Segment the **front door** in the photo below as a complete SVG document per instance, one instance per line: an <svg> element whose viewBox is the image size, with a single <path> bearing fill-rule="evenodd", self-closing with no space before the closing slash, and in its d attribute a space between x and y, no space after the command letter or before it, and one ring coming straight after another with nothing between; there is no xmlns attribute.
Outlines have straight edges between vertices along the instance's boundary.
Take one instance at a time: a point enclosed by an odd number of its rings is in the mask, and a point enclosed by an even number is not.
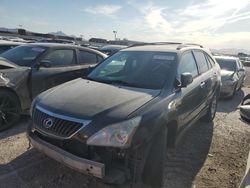
<svg viewBox="0 0 250 188"><path fill-rule="evenodd" d="M190 51L183 53L178 69L178 73L177 77L180 81L180 77L182 73L191 73L193 77L193 82L186 87L182 88L181 89L177 94L181 97L178 107L179 120L178 121L179 125L185 125L189 123L195 116L197 112L198 111L202 100L201 94L201 88L200 86L201 78L199 75L197 65L194 58L193 53Z"/></svg>
<svg viewBox="0 0 250 188"><path fill-rule="evenodd" d="M74 79L81 76L82 72L82 66L76 63L76 53L74 49L52 49L41 58L38 63L40 67L36 68L32 68L31 84L32 92L32 98L36 97L38 94L46 90L55 86Z"/></svg>

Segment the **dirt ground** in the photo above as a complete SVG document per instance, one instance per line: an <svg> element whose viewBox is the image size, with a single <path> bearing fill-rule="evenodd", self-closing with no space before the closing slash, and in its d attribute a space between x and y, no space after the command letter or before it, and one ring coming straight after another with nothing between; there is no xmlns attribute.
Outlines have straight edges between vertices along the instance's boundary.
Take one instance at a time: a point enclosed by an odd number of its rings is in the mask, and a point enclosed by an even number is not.
<svg viewBox="0 0 250 188"><path fill-rule="evenodd" d="M245 171L247 155L250 148L250 125L240 120L238 107L244 95L250 93L250 73L248 73L244 88L237 92L236 96L231 100L220 100L216 117L213 123L209 124L198 122L190 129L186 133L178 145L175 151L172 151L167 154L166 171L165 173L166 179L164 187L171 188L233 188L238 187ZM79 187L111 187L96 181L91 181L84 175L76 172L48 158L34 149L29 147L28 141L25 135L25 131L29 121L29 117L23 117L19 124L11 129L0 134L0 188L15 187L44 187L48 188ZM121 187L129 187L125 185Z"/></svg>

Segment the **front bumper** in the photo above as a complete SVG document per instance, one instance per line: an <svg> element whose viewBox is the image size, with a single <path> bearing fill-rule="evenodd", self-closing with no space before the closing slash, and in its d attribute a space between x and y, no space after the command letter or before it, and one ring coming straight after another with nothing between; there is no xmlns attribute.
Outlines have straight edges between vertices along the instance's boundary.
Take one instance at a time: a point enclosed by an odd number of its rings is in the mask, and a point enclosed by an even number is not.
<svg viewBox="0 0 250 188"><path fill-rule="evenodd" d="M100 178L104 178L105 176L105 165L101 163L82 158L76 156L68 152L64 151L64 150L53 145L45 141L44 141L31 132L28 132L28 137L33 147L39 150L44 153L48 156L59 162L64 164L69 167L82 173L94 176Z"/></svg>
<svg viewBox="0 0 250 188"><path fill-rule="evenodd" d="M242 118L243 119L249 123L250 121L250 105L242 105L240 108L240 114Z"/></svg>

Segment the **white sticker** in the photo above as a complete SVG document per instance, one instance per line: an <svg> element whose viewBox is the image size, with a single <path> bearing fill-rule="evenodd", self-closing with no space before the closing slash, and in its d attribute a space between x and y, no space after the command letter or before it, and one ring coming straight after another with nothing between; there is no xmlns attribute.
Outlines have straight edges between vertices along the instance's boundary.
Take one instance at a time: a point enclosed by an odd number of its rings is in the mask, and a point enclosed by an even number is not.
<svg viewBox="0 0 250 188"><path fill-rule="evenodd" d="M34 47L30 50L38 52L42 52L46 50L45 49L36 47Z"/></svg>
<svg viewBox="0 0 250 188"><path fill-rule="evenodd" d="M153 58L155 60L167 60L171 61L175 60L175 56L161 55L154 55Z"/></svg>

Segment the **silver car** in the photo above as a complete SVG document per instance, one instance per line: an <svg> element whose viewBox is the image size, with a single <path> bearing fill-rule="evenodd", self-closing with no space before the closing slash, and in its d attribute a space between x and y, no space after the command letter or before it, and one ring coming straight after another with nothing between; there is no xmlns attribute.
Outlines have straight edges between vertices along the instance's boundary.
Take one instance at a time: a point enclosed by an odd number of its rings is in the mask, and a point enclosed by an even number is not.
<svg viewBox="0 0 250 188"><path fill-rule="evenodd" d="M223 97L232 98L237 90L239 90L242 86L244 81L245 75L245 69L239 58L235 57L225 56L215 56L215 58L218 64L220 65L221 69L221 79L222 83L221 92L221 97Z"/></svg>

